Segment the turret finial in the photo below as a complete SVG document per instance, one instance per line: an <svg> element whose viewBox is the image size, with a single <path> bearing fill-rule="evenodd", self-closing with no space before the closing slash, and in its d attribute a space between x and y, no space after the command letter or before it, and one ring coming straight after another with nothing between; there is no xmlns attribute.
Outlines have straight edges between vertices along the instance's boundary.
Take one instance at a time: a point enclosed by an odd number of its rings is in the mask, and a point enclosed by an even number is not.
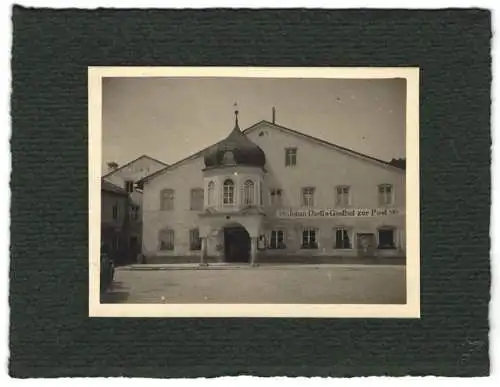
<svg viewBox="0 0 500 387"><path fill-rule="evenodd" d="M235 128L238 128L239 130L238 116L239 112L238 110L238 106L236 102L235 101L234 106L235 112L234 110L235 118Z"/></svg>

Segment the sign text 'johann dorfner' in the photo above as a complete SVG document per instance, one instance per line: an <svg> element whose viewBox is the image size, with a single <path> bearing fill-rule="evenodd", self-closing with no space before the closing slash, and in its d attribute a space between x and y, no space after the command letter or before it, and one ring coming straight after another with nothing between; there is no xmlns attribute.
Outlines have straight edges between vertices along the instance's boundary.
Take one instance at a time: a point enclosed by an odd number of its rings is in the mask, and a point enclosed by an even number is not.
<svg viewBox="0 0 500 387"><path fill-rule="evenodd" d="M302 217L304 218L309 217L366 217L389 216L399 215L400 213L399 209L393 208L374 208L372 209L302 209L298 210L290 209L281 209L277 211L277 217Z"/></svg>

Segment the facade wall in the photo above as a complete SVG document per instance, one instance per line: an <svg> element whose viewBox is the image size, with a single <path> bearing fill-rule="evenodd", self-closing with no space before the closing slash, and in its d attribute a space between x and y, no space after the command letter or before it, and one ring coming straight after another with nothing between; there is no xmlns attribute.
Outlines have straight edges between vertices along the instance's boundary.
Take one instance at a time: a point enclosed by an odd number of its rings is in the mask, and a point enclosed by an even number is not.
<svg viewBox="0 0 500 387"><path fill-rule="evenodd" d="M250 139L264 150L267 159L264 187L264 204L267 214L265 228L267 238L272 230L284 230L286 237L286 250L266 250L266 255L294 254L301 255L356 255L357 233L374 233L376 238L378 228L391 227L395 229L396 250L378 250L377 255L404 255L405 245L405 207L406 203L405 172L322 145L265 125L255 129L247 134ZM384 207L379 203L378 188L379 184L390 184L393 188L393 204L385 207L399 209L400 216L316 218L283 219L276 216L276 207L271 205L270 190L276 188L282 188L282 208L302 209L302 187L315 187L314 207L320 209L371 209ZM318 232L318 249L300 249L301 233L304 228L315 228ZM335 229L344 227L349 231L352 249L335 249ZM350 190L348 206L336 206L336 186L348 186ZM285 148L297 148L297 164L292 167L285 166Z"/></svg>
<svg viewBox="0 0 500 387"><path fill-rule="evenodd" d="M262 180L256 171L243 168L236 170L204 172L203 156L188 160L149 181L144 187L143 252L147 255L170 256L199 256L200 252L189 250L189 229L201 227L201 234L208 235L207 252L209 256L222 256L223 236L220 229L224 222L216 218L200 221L199 212L190 210L190 189L205 188L205 207L207 203L206 189L210 180L217 182L217 200L220 201L222 193L221 187L224 179L231 176L238 182L238 188L248 176L260 183L256 187L256 194L260 203L260 192L262 188L263 209L266 215L258 227L262 237L269 239L272 230L285 230L285 249L267 249L259 251L259 259L265 261L265 256L280 255L297 255L353 256L358 254L356 237L358 233L373 233L376 239L378 228L389 227L394 228L396 249L377 250L376 254L382 256L404 255L405 245L405 172L325 146L293 134L286 133L274 127L263 125L248 132L248 137L263 149L266 155L266 170ZM393 203L386 207L399 210L399 215L368 217L329 217L284 218L277 216L277 209L302 209L302 187L315 187L314 209L336 209L336 187L341 185L350 187L349 204L338 208L365 209L381 208L377 187L381 184L390 184L393 188ZM159 251L159 233L162 228L174 229L175 235L174 251ZM301 249L302 233L304 228L314 228L317 232L318 249ZM160 191L166 188L175 190L175 204L172 211L160 211ZM335 229L341 227L348 229L351 249L335 249ZM285 166L285 151L287 147L297 147L297 164L292 167ZM270 191L274 189L282 189L282 205L278 207L271 205ZM213 225L208 231L204 228L207 222ZM236 196L242 192L237 188Z"/></svg>
<svg viewBox="0 0 500 387"><path fill-rule="evenodd" d="M199 211L190 210L190 190L196 188L203 188L204 182L202 171L204 166L202 157L187 161L173 168L168 172L150 181L145 185L143 193L143 254L148 255L199 255L200 251L190 251L189 246L189 230L199 226ZM166 228L175 230L174 251L159 251L159 231ZM172 210L161 210L161 193L163 189L174 189L174 205ZM213 250L216 246L209 246Z"/></svg>
<svg viewBox="0 0 500 387"><path fill-rule="evenodd" d="M165 167L165 165L147 157L143 157L122 168L119 168L104 179L122 188L126 189L126 181L131 180L135 182ZM130 192L129 199L129 204L138 207L137 216L137 220L130 218L129 229L130 238L134 238L135 240L136 248L130 239L128 242L130 248L138 251L131 251L131 255L137 255L142 249L142 237L143 201L143 193L138 191Z"/></svg>

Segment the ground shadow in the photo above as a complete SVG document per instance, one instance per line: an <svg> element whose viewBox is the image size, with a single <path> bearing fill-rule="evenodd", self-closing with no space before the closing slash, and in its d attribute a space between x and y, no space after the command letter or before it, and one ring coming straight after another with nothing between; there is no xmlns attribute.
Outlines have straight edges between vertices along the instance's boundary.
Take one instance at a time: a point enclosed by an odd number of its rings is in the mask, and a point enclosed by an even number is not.
<svg viewBox="0 0 500 387"><path fill-rule="evenodd" d="M130 295L129 291L125 288L121 282L114 282L107 291L101 294L100 301L102 303L122 303L128 300Z"/></svg>

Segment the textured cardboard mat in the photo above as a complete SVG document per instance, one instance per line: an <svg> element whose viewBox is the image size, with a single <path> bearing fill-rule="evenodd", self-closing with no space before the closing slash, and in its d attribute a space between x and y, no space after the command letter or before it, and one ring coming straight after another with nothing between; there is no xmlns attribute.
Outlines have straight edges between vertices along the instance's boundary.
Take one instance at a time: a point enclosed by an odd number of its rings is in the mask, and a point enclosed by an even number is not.
<svg viewBox="0 0 500 387"><path fill-rule="evenodd" d="M10 295L10 375L17 377L107 376L186 377L248 374L257 375L321 376L416 375L476 376L489 374L488 309L490 286L489 245L490 177L490 13L486 10L246 10L52 10L15 7L13 13L12 83L12 181ZM421 181L421 319L156 319L88 318L88 156L87 66L122 66L417 66L421 68L420 151Z"/></svg>

